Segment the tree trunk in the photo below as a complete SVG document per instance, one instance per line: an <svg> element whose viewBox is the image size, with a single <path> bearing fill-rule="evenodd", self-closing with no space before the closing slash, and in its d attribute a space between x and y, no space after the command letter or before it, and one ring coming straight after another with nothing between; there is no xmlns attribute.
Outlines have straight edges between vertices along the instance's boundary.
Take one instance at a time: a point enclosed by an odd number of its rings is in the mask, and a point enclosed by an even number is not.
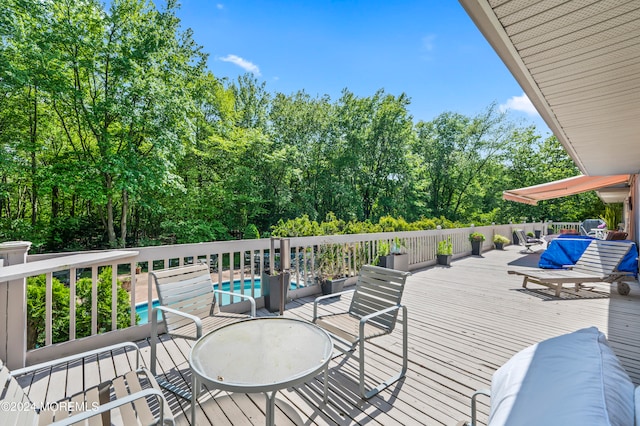
<svg viewBox="0 0 640 426"><path fill-rule="evenodd" d="M107 206L106 204L107 212L107 225L106 223L107 230L108 240L110 247L116 247L116 236L114 227L113 204L113 196L111 191L112 187L112 178L108 173L105 176L106 181L107 197Z"/></svg>
<svg viewBox="0 0 640 426"><path fill-rule="evenodd" d="M57 186L53 186L52 188L51 203L51 215L52 219L54 219L58 217L60 207L59 204L59 189Z"/></svg>
<svg viewBox="0 0 640 426"><path fill-rule="evenodd" d="M37 223L38 205L37 195L38 189L36 173L37 169L35 149L31 154L31 171L32 173L31 177L32 181L31 190L31 225L35 227Z"/></svg>
<svg viewBox="0 0 640 426"><path fill-rule="evenodd" d="M122 191L122 201L121 224L121 246L123 249L126 245L127 227L127 221L129 205L128 194L126 189Z"/></svg>
<svg viewBox="0 0 640 426"><path fill-rule="evenodd" d="M38 190L36 172L37 172L36 149L38 122L38 106L37 97L38 93L36 87L33 90L33 111L30 120L31 168L31 177L32 181L31 190L31 225L35 226L37 222L37 194ZM31 95L31 88L29 92Z"/></svg>

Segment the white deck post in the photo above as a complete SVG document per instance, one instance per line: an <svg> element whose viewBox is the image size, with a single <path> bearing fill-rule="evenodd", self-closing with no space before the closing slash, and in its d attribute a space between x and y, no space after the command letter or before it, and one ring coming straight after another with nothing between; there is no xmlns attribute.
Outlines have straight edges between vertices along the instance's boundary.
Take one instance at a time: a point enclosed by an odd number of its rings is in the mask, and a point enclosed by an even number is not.
<svg viewBox="0 0 640 426"><path fill-rule="evenodd" d="M26 331L26 278L21 278L0 283L0 357L10 369L17 369L25 366L27 344ZM27 241L14 241L0 244L0 257L3 261L3 266L8 266L26 263L28 252L32 243Z"/></svg>

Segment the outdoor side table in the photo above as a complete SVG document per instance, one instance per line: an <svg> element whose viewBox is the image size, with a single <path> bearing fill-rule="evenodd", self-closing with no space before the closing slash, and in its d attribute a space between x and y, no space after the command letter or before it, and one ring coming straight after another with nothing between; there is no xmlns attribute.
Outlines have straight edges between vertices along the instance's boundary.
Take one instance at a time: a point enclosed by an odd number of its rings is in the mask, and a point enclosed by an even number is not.
<svg viewBox="0 0 640 426"><path fill-rule="evenodd" d="M266 424L270 426L274 424L275 412L275 397L278 390L307 382L324 370L324 398L326 403L327 395L327 371L333 348L332 340L328 334L318 326L306 321L277 317L250 319L230 324L210 332L196 342L189 354L189 363L192 370L192 424L196 425L196 405L199 391L202 384L214 389L232 392L249 393L263 393L267 396L266 415Z"/></svg>

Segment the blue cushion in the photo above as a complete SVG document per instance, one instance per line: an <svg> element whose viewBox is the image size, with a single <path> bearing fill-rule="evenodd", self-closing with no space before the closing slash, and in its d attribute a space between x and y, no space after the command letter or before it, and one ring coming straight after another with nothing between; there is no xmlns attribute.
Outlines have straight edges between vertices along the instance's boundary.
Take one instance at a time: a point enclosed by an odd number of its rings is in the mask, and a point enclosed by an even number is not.
<svg viewBox="0 0 640 426"><path fill-rule="evenodd" d="M609 346L605 337L597 328L591 327L540 342L519 352L495 372L492 379L490 425L546 426L601 425L625 426L634 424L634 387L628 375Z"/></svg>

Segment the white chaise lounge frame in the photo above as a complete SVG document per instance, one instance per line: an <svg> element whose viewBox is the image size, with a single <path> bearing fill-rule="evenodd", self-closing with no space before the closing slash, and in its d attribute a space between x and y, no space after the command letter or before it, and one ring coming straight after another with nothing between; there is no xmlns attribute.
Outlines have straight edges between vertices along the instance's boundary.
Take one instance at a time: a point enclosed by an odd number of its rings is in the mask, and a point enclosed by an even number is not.
<svg viewBox="0 0 640 426"><path fill-rule="evenodd" d="M575 264L565 266L566 269L521 269L509 270L507 273L524 276L522 285L525 289L528 283L534 283L555 289L556 298L560 296L563 284L574 284L577 292L583 283L604 282L610 283L618 282L618 292L623 295L629 294L630 287L624 281L629 278L630 272L618 272L618 267L627 253L631 248L631 244L627 242L600 240L593 240Z"/></svg>

